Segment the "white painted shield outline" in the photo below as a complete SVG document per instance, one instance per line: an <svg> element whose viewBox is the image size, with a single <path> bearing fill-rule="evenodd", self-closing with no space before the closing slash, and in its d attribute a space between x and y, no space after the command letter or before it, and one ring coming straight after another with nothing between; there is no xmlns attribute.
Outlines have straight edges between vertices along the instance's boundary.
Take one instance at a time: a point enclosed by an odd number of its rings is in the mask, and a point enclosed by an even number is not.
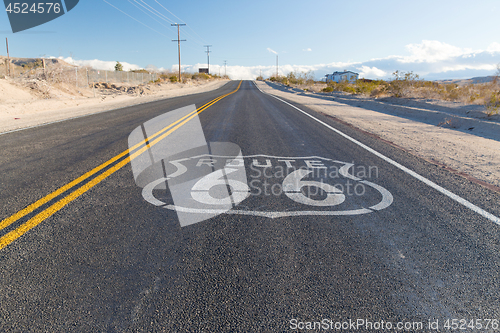
<svg viewBox="0 0 500 333"><path fill-rule="evenodd" d="M263 157L275 159L319 159L344 165L339 169L339 173L346 178L356 181L377 190L382 196L382 200L378 203L367 208L363 208L354 210L326 211L297 211L275 212L269 212L233 209L229 210L217 209L202 209L190 208L173 205L169 205L155 198L152 192L157 185L163 183L167 180L180 175L187 171L187 168L179 162L191 159L196 159L204 157L223 158L233 158L235 157L216 155L200 155L189 158L170 162L178 168L178 170L166 178L161 178L154 181L144 187L142 193L144 199L154 205L163 207L170 210L187 213L218 214L246 215L271 218L271 219L283 217L316 215L317 216L329 216L358 215L370 213L384 209L390 206L393 201L393 196L388 190L376 184L349 174L349 170L354 164L317 156L301 157L281 157L265 155L255 155L243 156L243 158L250 158Z"/></svg>

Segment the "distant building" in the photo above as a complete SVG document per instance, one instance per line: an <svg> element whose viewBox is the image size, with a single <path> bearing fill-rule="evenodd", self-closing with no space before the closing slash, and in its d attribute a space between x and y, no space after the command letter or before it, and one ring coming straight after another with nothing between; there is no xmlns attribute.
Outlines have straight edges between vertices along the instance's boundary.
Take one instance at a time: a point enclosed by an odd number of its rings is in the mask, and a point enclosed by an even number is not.
<svg viewBox="0 0 500 333"><path fill-rule="evenodd" d="M207 68L199 68L199 73L202 73L209 74L209 69Z"/></svg>
<svg viewBox="0 0 500 333"><path fill-rule="evenodd" d="M339 83L343 81L346 81L350 83L354 83L359 78L359 74L351 71L344 70L343 72L339 72L337 71L332 74L327 74L326 77L326 82L333 81Z"/></svg>

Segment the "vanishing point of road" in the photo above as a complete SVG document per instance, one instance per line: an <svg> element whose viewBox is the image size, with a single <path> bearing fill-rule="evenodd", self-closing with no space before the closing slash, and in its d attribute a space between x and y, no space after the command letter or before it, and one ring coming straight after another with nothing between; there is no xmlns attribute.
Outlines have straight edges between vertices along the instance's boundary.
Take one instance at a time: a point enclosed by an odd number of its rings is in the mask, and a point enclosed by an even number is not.
<svg viewBox="0 0 500 333"><path fill-rule="evenodd" d="M466 321L465 331L493 332L500 319L500 195L363 132L300 105L262 93L252 81L232 81L215 91L142 104L0 135L0 228L0 332L286 332L315 327L317 331L384 331L379 325L407 324L406 331L432 331L428 326L438 323L440 331L452 331L452 324L462 325ZM128 145L131 132L153 118L193 104L207 142L226 142L239 146L247 181L245 194L227 211L190 225L181 226L175 209L151 204L135 181L130 160L149 151ZM187 168L210 167L210 162L192 157ZM169 201L169 190L153 190L157 200ZM197 196L210 204L208 190ZM349 322L363 324L354 330Z"/></svg>

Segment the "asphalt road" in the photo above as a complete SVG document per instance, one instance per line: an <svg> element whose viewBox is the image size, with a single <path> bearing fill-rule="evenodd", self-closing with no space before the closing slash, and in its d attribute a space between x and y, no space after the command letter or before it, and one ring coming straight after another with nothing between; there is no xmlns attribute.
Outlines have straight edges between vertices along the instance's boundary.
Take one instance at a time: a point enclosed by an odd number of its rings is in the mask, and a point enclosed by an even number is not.
<svg viewBox="0 0 500 333"><path fill-rule="evenodd" d="M149 203L143 196L143 189L136 185L127 154L73 187L67 189L6 226L0 232L4 246L0 251L0 332L280 332L299 331L321 321L322 331L395 331L398 323L406 324L409 332L430 332L429 321L441 331L471 331L487 332L500 331L500 226L324 125L334 128L495 216L500 216L500 195L371 136L299 105L294 105L325 123L319 123L286 103L264 94L250 81L233 81L216 91L160 101L0 135L0 196L3 221L128 149L128 139L133 130L155 117L189 105L201 106L235 90L198 114L206 141L235 143L242 152L249 193L230 211L181 228L176 211ZM175 200L169 190L154 190L154 197L164 202ZM291 191L283 185L292 178L310 184ZM94 179L96 183L70 199L65 197ZM336 172L344 166L354 178ZM186 161L192 169L199 159ZM124 164L106 174L117 163ZM348 322L361 324L354 329ZM319 181L326 183L319 191ZM345 330L335 330L343 323Z"/></svg>

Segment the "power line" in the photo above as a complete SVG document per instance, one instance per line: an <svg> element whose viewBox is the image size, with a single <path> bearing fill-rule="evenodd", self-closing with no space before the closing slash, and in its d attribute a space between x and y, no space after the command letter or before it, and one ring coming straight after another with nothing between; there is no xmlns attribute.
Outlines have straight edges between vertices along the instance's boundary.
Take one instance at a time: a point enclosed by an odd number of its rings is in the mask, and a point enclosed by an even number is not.
<svg viewBox="0 0 500 333"><path fill-rule="evenodd" d="M161 16L161 18L169 23L174 23L176 22L170 19L159 11L151 6L143 0L139 0L147 6L150 8L145 8L149 11L158 16L162 15ZM185 31L184 33L189 36L193 39L195 43L202 45L204 43L201 40L197 41L197 38L190 34L189 32ZM156 1L160 6L176 18L182 22L185 23L185 22L170 11L162 5ZM188 25L188 28L192 30L195 33L193 29L191 29ZM137 0L132 1L137 2Z"/></svg>
<svg viewBox="0 0 500 333"><path fill-rule="evenodd" d="M145 11L139 7L134 3L132 1L128 0L129 2L130 3L140 10L155 21L159 24L166 28L170 29L171 27L166 26L152 16L150 15ZM143 5L139 4L140 5L142 6ZM135 0L133 1L136 2Z"/></svg>
<svg viewBox="0 0 500 333"><path fill-rule="evenodd" d="M189 29L200 38L198 43L196 40L197 38L190 34L189 32L185 31L184 33L193 38L194 41L195 39L195 42L201 45L205 42L204 41L202 37L193 30L190 26L186 24ZM156 0L155 1L156 3L165 10L180 21L181 22L186 23L186 22L174 14L164 6Z"/></svg>
<svg viewBox="0 0 500 333"><path fill-rule="evenodd" d="M145 14L163 27L170 28L159 21L154 17L147 13L148 12L152 14L161 20L171 24L172 27L178 25L171 19L159 11L143 0L128 0L129 4L130 3L140 10ZM189 26L181 19L156 0L154 1L162 8L180 21L185 23L179 24L188 27L198 38L186 31L183 32L188 36L192 37L192 41L200 45L203 45L203 38L198 34ZM132 16L116 6L105 0L102 1L144 26L153 31L167 38L169 38L168 36L160 32ZM197 50L189 45L185 45L190 49ZM179 30L178 32L178 40L179 38ZM180 41L179 43L179 51L180 49Z"/></svg>
<svg viewBox="0 0 500 333"><path fill-rule="evenodd" d="M184 23L185 23L185 22L170 11L162 5L156 0L154 1L157 3L164 9L180 21Z"/></svg>
<svg viewBox="0 0 500 333"><path fill-rule="evenodd" d="M203 45L203 41L201 40L199 40L188 32L189 31L185 31L185 34L191 37L194 41L196 43L200 45ZM189 28L194 32L195 31L191 29L189 25L185 25Z"/></svg>
<svg viewBox="0 0 500 333"><path fill-rule="evenodd" d="M200 38L200 41L202 41L203 44L205 42L203 38L197 33L188 25L186 26L195 34Z"/></svg>
<svg viewBox="0 0 500 333"><path fill-rule="evenodd" d="M168 22L169 23L175 23L174 21L170 19L166 16L162 14L154 8L145 2L141 0L139 1L143 3L142 4L138 1L136 0L132 0L136 3L145 9L158 17L164 21Z"/></svg>
<svg viewBox="0 0 500 333"><path fill-rule="evenodd" d="M165 37L167 38L169 37L160 32L150 27L139 20L133 17L115 6L105 0L102 1L106 3L108 3L107 4L124 14L136 21L143 25L151 30L152 30Z"/></svg>
<svg viewBox="0 0 500 333"><path fill-rule="evenodd" d="M128 0L130 3L161 25L164 27L168 28L170 27L166 26L144 11L146 10L153 14L162 20L169 23L175 23L175 22L142 0L140 0L143 4L139 3L137 0ZM150 27L139 20L133 17L117 7L108 2L104 0L102 0L114 8L126 15L145 26L154 31L168 38L167 36ZM187 32L184 32L188 35L192 37L197 44L202 45L203 43L195 40L197 39ZM174 16L177 17L167 9L161 6ZM139 8L140 5L144 9ZM195 31L190 28L193 32Z"/></svg>
<svg viewBox="0 0 500 333"><path fill-rule="evenodd" d="M147 6L150 8L147 8L136 0L132 0L150 12L157 16L161 19L169 23L174 23L176 22L172 20L163 14L158 11L158 10L154 8L144 1L143 0L139 0ZM185 31L184 33L189 36L193 38L195 43L202 45L202 42L196 41L196 38L187 32ZM165 9L175 17L179 18L169 11L169 10L162 6ZM165 26L153 18L153 19L161 25L165 27ZM146 13L150 18L151 16ZM182 21L184 20L178 19Z"/></svg>

